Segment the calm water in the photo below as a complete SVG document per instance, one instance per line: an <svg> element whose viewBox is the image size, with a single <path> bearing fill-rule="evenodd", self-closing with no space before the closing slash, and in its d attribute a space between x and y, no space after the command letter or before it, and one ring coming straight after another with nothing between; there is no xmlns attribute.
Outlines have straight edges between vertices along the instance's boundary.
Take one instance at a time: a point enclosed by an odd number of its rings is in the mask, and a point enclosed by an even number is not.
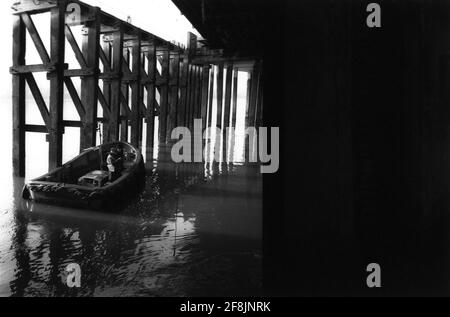
<svg viewBox="0 0 450 317"><path fill-rule="evenodd" d="M180 165L176 167L161 162L149 165L145 190L134 199L113 211L98 212L78 210L28 203L20 199L24 180L12 178L11 155L11 116L10 101L6 100L7 104L0 119L3 152L0 158L2 169L0 180L0 296L230 296L235 295L252 296L261 294L262 232L262 180L257 170L237 166L229 170L216 166ZM43 174L47 168L47 145L43 134L27 134L27 179ZM77 290L68 289L64 284L65 269L70 262L80 264L82 271L82 288ZM78 136L67 135L65 156L69 157L77 151Z"/></svg>
<svg viewBox="0 0 450 317"><path fill-rule="evenodd" d="M259 295L261 290L261 182L257 174L248 169L238 167L223 176L206 176L200 166L179 166L174 172L161 167L147 178L146 190L127 206L114 212L83 211L24 202L19 198L24 180L15 179L7 196L3 197L0 213L0 296L144 296ZM64 271L69 263L78 263L82 270L82 289L70 290L64 284Z"/></svg>

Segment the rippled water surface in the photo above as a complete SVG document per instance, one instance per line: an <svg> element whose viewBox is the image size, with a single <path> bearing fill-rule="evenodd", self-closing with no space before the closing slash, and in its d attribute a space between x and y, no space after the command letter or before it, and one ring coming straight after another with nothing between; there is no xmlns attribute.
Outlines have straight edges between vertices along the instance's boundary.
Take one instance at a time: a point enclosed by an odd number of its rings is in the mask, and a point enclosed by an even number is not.
<svg viewBox="0 0 450 317"><path fill-rule="evenodd" d="M213 176L201 166L188 166L148 168L146 188L143 193L117 210L100 212L77 210L23 202L20 197L24 180L11 178L2 180L3 190L0 205L0 296L202 296L259 295L261 291L261 247L262 213L261 178L251 168L235 167L228 172L214 171ZM70 262L80 264L82 271L82 288L70 290L65 284L65 269Z"/></svg>

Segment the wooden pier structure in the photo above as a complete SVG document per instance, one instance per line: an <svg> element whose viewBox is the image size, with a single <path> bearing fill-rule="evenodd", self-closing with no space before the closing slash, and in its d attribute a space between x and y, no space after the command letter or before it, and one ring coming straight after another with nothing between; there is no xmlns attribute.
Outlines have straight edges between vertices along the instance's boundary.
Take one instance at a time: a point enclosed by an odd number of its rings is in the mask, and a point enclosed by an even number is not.
<svg viewBox="0 0 450 317"><path fill-rule="evenodd" d="M49 170L55 169L63 164L63 137L66 127L80 128L80 150L96 146L99 125L103 126L103 142L126 141L143 149L143 126L146 125L145 147L148 161L153 161L154 137L157 132L160 147L169 144L172 130L179 126L193 128L195 119L201 119L205 130L211 123L212 108L215 96L218 108L217 126L221 128L236 127L236 107L237 103L238 71L248 71L251 75L247 108L246 126L257 126L262 124L262 85L261 80L262 62L254 57L232 56L221 49L208 47L208 38L201 46L195 34L189 33L186 47L165 40L92 6L79 1L55 0L42 1L20 0L12 6L14 16L13 45L13 64L10 70L13 80L13 163L15 176L25 177L26 132L45 133L49 144ZM31 125L26 122L26 89L28 85L45 125ZM34 15L50 12L50 51L47 50L33 20ZM76 121L64 121L64 89L69 93L80 119ZM40 89L40 84L34 74L45 72L50 85L50 96L47 104ZM28 64L25 57L27 45L34 45L43 63L35 65ZM66 60L66 49L72 49L80 68L71 70ZM78 43L73 32L73 26L82 26L82 43ZM228 140L224 131L223 137L223 161L228 162L227 150ZM73 79L77 77L81 79L81 86L78 90ZM155 117L159 118L159 130L155 129ZM103 110L103 117L98 117L98 106ZM26 43L28 33L33 43ZM214 93L214 79L217 89Z"/></svg>

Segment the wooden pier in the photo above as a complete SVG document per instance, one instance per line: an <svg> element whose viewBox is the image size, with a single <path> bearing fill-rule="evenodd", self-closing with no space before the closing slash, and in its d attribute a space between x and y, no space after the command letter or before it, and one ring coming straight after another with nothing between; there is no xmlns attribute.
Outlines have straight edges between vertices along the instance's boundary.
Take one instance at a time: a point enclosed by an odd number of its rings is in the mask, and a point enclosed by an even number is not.
<svg viewBox="0 0 450 317"><path fill-rule="evenodd" d="M213 123L211 118L214 95L217 99L218 111L217 125L224 130L231 126L236 127L236 114L238 78L237 71L251 71L246 125L255 126L262 124L261 61L251 58L231 56L216 48L212 49L206 44L201 45L194 34L189 33L186 47L172 43L117 18L101 10L79 1L53 0L42 2L30 0L22 0L13 5L14 22L13 39L13 64L10 70L13 80L13 160L15 176L25 177L26 132L45 133L49 144L49 170L56 168L63 164L63 137L66 127L80 128L80 150L97 145L97 131L101 124L103 128L103 142L126 141L137 147L143 148L143 125L146 125L146 156L148 161L153 161L154 137L156 132L161 146L169 144L172 130L179 125L193 128L195 119L202 119L204 130ZM33 15L50 13L51 37L49 53L33 21ZM45 125L31 125L26 122L26 101L25 94L27 85L32 94ZM76 121L64 121L64 91L66 87L80 119ZM50 83L50 96L48 106L42 95L39 82L34 75L40 72L47 73L47 79ZM42 61L39 65L26 64L26 45L34 45ZM66 59L66 42L79 63L80 69L69 69ZM82 44L78 43L73 32L73 26L82 26ZM227 149L228 140L224 131L222 140L224 146L223 161L228 162ZM77 89L73 80L76 76L81 79L81 88ZM34 44L25 43L27 31ZM159 120L159 130L154 129L156 116ZM98 116L99 105L103 111L103 117ZM218 88L214 94L214 79Z"/></svg>

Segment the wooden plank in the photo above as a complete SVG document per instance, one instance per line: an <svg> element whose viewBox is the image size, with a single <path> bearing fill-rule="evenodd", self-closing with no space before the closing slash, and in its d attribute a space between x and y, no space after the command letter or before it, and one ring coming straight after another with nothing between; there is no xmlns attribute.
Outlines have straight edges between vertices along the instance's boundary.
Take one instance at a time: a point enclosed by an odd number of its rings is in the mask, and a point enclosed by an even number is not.
<svg viewBox="0 0 450 317"><path fill-rule="evenodd" d="M40 133L42 133L47 134L49 131L47 127L46 126L36 125L26 125L25 128L25 132Z"/></svg>
<svg viewBox="0 0 450 317"><path fill-rule="evenodd" d="M47 128L51 127L50 115L46 104L43 98L39 88L33 75L33 74L30 73L26 75L26 80L33 96L37 106L41 114L41 116Z"/></svg>
<svg viewBox="0 0 450 317"><path fill-rule="evenodd" d="M21 74L14 74L12 82L12 95L13 115L13 119L12 123L13 127L13 172L15 177L25 177L25 122L26 118L25 113L26 106L25 101L25 91L26 85L25 80L25 76ZM13 16L13 66L16 67L21 66L25 64L26 46L26 29L22 19L20 16Z"/></svg>
<svg viewBox="0 0 450 317"><path fill-rule="evenodd" d="M127 76L131 78L132 76L132 72L128 64L127 62L127 64L123 63L122 66L122 70L124 74L124 76ZM129 55L129 50L128 53Z"/></svg>
<svg viewBox="0 0 450 317"><path fill-rule="evenodd" d="M82 128L83 124L82 121L69 121L67 120L63 121L64 128L65 127Z"/></svg>
<svg viewBox="0 0 450 317"><path fill-rule="evenodd" d="M96 70L89 68L87 69L79 69L65 70L64 73L64 77L79 77L94 76L97 74Z"/></svg>
<svg viewBox="0 0 450 317"><path fill-rule="evenodd" d="M111 59L110 61L111 55L111 44L108 42L103 42L103 47L100 47L99 49L100 59L102 63L104 68L104 72L111 72Z"/></svg>
<svg viewBox="0 0 450 317"><path fill-rule="evenodd" d="M139 33L137 41L134 44L132 48L132 74L138 78L138 80L132 83L131 86L132 93L131 100L132 101L131 108L131 144L136 147L140 147L140 127L142 123L141 118L141 103L142 103L140 78L141 68L141 38Z"/></svg>
<svg viewBox="0 0 450 317"><path fill-rule="evenodd" d="M47 51L37 30L29 14L27 13L23 13L22 15L22 19L36 47L38 53L43 63L46 64L50 63L50 58Z"/></svg>
<svg viewBox="0 0 450 317"><path fill-rule="evenodd" d="M117 73L119 76L116 78L111 80L111 100L110 104L111 110L111 114L109 124L109 141L111 142L119 140L120 124L120 112L122 91L121 86L121 72L123 60L123 29L121 29L112 35L113 39L112 48L112 71ZM118 55L117 52L121 52Z"/></svg>
<svg viewBox="0 0 450 317"><path fill-rule="evenodd" d="M131 116L131 110L128 104L129 104L128 100L128 96L125 96L121 90L120 98L121 96L121 110L123 117L128 118L132 117Z"/></svg>
<svg viewBox="0 0 450 317"><path fill-rule="evenodd" d="M92 147L96 145L97 121L97 115L99 96L99 80L98 73L91 76L86 76L81 79L81 101L85 108L85 114L81 131L80 140L80 148L81 150ZM87 24L84 28L82 43L82 53L85 58L87 67L95 69L99 68L100 33L100 22L98 19L95 21ZM101 97L105 99L102 105L109 104L103 93ZM105 117L109 115L109 111L103 111L106 113ZM103 106L104 110L110 106Z"/></svg>
<svg viewBox="0 0 450 317"><path fill-rule="evenodd" d="M51 61L55 66L56 70L50 75L50 108L51 126L48 137L49 145L49 169L50 171L62 165L63 125L62 127L64 102L64 67L63 65L65 57L65 37L64 33L65 23L65 7L64 3L58 3L57 7L51 9L51 44L50 55Z"/></svg>
<svg viewBox="0 0 450 317"><path fill-rule="evenodd" d="M172 131L176 128L177 117L178 105L179 84L180 68L180 54L175 54L171 60L170 65L170 87L169 94L170 98L169 100L168 123L168 127L166 135L166 141L171 140L171 135Z"/></svg>
<svg viewBox="0 0 450 317"><path fill-rule="evenodd" d="M72 100L79 115L81 120L83 121L86 113L83 105L80 98L71 78L69 77L65 77L64 81L66 85L66 87Z"/></svg>
<svg viewBox="0 0 450 317"><path fill-rule="evenodd" d="M103 109L104 117L107 119L109 119L111 114L110 106L107 101L100 88L101 87L97 87L97 94L98 100ZM97 119L96 117L96 121L98 121ZM86 122L85 120L84 123Z"/></svg>
<svg viewBox="0 0 450 317"><path fill-rule="evenodd" d="M49 64L46 65L40 64L36 65L20 65L12 66L10 69L10 73L14 75L18 74L22 74L38 72L54 72L56 69L55 65Z"/></svg>
<svg viewBox="0 0 450 317"><path fill-rule="evenodd" d="M148 162L153 161L154 153L154 144L155 122L156 100L156 87L155 82L157 70L156 61L156 45L149 48L145 54L146 54L148 62L147 67L147 72L150 82L150 83L146 85L147 91L147 101L146 122L147 126L146 145L146 158Z"/></svg>
<svg viewBox="0 0 450 317"><path fill-rule="evenodd" d="M166 144L167 126L168 105L169 89L169 75L170 53L167 49L162 52L162 73L161 75L164 80L164 83L160 85L160 115L159 119L160 129L159 134L160 144Z"/></svg>
<svg viewBox="0 0 450 317"><path fill-rule="evenodd" d="M67 25L65 25L65 37L67 38L68 42L71 46L75 56L81 68L88 68L87 63L84 55L79 47L79 46L72 32L70 27Z"/></svg>

